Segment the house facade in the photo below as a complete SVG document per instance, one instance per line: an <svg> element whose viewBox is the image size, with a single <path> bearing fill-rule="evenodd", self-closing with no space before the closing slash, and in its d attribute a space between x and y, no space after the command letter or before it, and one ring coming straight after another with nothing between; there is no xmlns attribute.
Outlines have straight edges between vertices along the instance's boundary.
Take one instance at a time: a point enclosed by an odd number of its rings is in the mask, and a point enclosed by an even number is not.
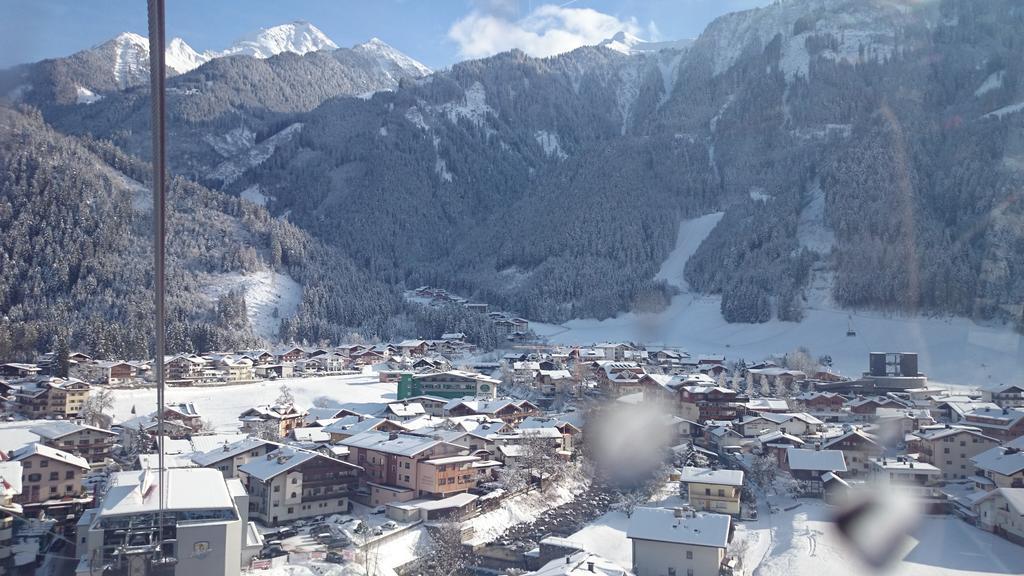
<svg viewBox="0 0 1024 576"><path fill-rule="evenodd" d="M349 499L358 486L360 470L358 466L317 453L290 447L281 447L261 457L252 459L238 468L239 476L249 495L249 512L251 517L271 526L313 516L348 512L350 508Z"/></svg>
<svg viewBox="0 0 1024 576"><path fill-rule="evenodd" d="M718 470L705 468L685 467L681 470L680 484L686 488L690 505L698 511L706 511L736 516L740 514L740 502L744 473L740 470Z"/></svg>
<svg viewBox="0 0 1024 576"><path fill-rule="evenodd" d="M719 576L725 555L730 527L729 515L696 512L689 510L678 510L655 508L636 508L630 519L627 536L631 540L633 563L633 573L637 576Z"/></svg>
<svg viewBox="0 0 1024 576"><path fill-rule="evenodd" d="M40 441L47 446L84 458L91 464L101 464L111 458L112 449L118 437L117 433L92 426L83 425L67 421L53 421L29 430L40 437Z"/></svg>
<svg viewBox="0 0 1024 576"><path fill-rule="evenodd" d="M997 439L986 436L975 429L948 426L936 429L922 430L915 435L917 439L911 442L911 448L920 455L919 459L935 466L941 471L943 479L963 479L974 475L975 469L972 459L981 453L996 447L1000 443Z"/></svg>

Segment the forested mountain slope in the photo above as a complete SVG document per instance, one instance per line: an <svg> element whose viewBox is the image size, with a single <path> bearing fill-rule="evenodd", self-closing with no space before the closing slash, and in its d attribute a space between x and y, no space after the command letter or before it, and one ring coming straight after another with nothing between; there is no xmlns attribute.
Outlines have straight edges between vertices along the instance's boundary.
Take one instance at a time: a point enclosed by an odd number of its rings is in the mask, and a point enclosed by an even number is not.
<svg viewBox="0 0 1024 576"><path fill-rule="evenodd" d="M351 259L352 278L373 278L391 298L399 286L436 284L539 320L610 316L621 310L658 307L673 290L654 276L672 247L680 219L723 210L725 215L687 264L686 278L691 289L722 295L722 313L728 321L800 320L809 282L824 283L839 306L1019 319L1024 293L1024 230L1018 194L1024 155L1024 12L1012 0L918 2L907 0L791 0L717 19L691 46L629 55L604 47L587 47L542 60L512 52L465 63L363 98L351 97L373 83L366 66L344 63L338 52L278 56L268 59L222 58L170 80L172 168L178 173L261 203L329 251ZM61 131L105 137L132 154L147 154L147 93L133 88L88 105L43 106L44 117ZM328 313L320 330L309 316L298 334L323 338L342 326L369 325L374 334L418 331L416 319L383 306L339 323ZM334 288L337 295L359 290L355 283Z"/></svg>

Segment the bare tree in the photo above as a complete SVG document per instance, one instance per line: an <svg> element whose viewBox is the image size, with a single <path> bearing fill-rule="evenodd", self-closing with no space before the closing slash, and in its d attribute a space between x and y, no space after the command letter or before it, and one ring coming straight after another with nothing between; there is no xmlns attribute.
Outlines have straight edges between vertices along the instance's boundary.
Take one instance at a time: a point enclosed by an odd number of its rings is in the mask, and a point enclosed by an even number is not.
<svg viewBox="0 0 1024 576"><path fill-rule="evenodd" d="M106 388L98 388L95 392L90 395L83 403L82 407L79 412L79 416L88 425L100 427L105 427L109 420L106 416L106 412L110 411L113 407L114 399L112 392Z"/></svg>
<svg viewBox="0 0 1024 576"><path fill-rule="evenodd" d="M639 491L633 491L625 492L620 495L614 506L619 511L625 514L627 518L631 517L636 508L644 504L647 500L644 495Z"/></svg>
<svg viewBox="0 0 1024 576"><path fill-rule="evenodd" d="M556 448L551 439L544 438L539 435L528 430L523 430L523 441L521 445L522 450L521 457L523 466L529 471L531 476L537 475L542 486L545 478L552 476L558 472L561 463L556 452Z"/></svg>
<svg viewBox="0 0 1024 576"><path fill-rule="evenodd" d="M281 406L294 406L295 399L290 389L286 384L282 384L280 388L280 393L276 401L276 405Z"/></svg>
<svg viewBox="0 0 1024 576"><path fill-rule="evenodd" d="M276 421L267 419L248 423L248 427L250 435L256 438L277 442L282 441L279 425Z"/></svg>
<svg viewBox="0 0 1024 576"><path fill-rule="evenodd" d="M469 573L473 563L473 557L470 551L463 543L461 525L456 522L449 522L427 529L426 538L421 538L417 551L417 557L421 558L420 573L429 576L456 576Z"/></svg>

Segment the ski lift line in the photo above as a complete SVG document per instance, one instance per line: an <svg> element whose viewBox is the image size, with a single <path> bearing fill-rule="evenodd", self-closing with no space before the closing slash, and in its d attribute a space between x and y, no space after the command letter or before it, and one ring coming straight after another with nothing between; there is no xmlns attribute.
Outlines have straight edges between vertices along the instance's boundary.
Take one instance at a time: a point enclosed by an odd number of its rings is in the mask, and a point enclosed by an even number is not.
<svg viewBox="0 0 1024 576"><path fill-rule="evenodd" d="M157 409L158 465L157 483L158 493L158 531L162 540L165 509L165 497L164 414L165 373L163 363L165 352L165 217L166 195L165 146L166 142L165 125L165 0L149 0L147 5L149 37L152 152L153 186L153 222L155 333L154 353L158 363L157 378Z"/></svg>

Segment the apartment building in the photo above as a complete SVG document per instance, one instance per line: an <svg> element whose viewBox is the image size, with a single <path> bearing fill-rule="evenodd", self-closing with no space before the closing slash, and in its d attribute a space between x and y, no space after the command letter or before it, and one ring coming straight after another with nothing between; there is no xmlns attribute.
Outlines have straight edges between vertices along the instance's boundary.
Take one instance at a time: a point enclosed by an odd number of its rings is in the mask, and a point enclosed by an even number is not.
<svg viewBox="0 0 1024 576"><path fill-rule="evenodd" d="M31 428L31 432L39 436L42 443L46 445L84 458L91 464L101 464L110 459L112 450L118 435L114 432L96 427L67 421L53 421Z"/></svg>
<svg viewBox="0 0 1024 576"><path fill-rule="evenodd" d="M251 408L240 414L241 432L252 434L258 434L264 431L263 427L267 427L280 438L286 438L293 428L302 426L306 415L305 411L297 409L294 405L264 405Z"/></svg>
<svg viewBox="0 0 1024 576"><path fill-rule="evenodd" d="M249 495L249 509L251 517L271 526L313 516L348 512L350 508L349 498L356 491L361 470L359 466L318 453L287 446L283 446L261 457L252 459L238 467L239 477Z"/></svg>
<svg viewBox="0 0 1024 576"><path fill-rule="evenodd" d="M83 476L90 471L90 464L86 459L39 443L32 443L10 453L10 460L22 464L22 493L15 497L15 501L27 509L45 508L50 515L56 508L73 508L89 499L82 485Z"/></svg>
<svg viewBox="0 0 1024 576"><path fill-rule="evenodd" d="M731 522L729 515L697 512L690 510L654 508L637 508L630 518L627 534L632 546L633 572L636 576L719 576L725 555Z"/></svg>
<svg viewBox="0 0 1024 576"><path fill-rule="evenodd" d="M89 395L90 387L86 382L73 378L45 377L21 383L12 391L19 411L32 418L58 418L65 419L77 417Z"/></svg>
<svg viewBox="0 0 1024 576"><path fill-rule="evenodd" d="M910 449L920 455L919 459L935 466L941 471L943 479L962 479L975 475L975 467L972 461L978 455L999 445L999 440L983 434L976 429L966 427L946 425L946 426L923 429L915 434L915 439L909 443Z"/></svg>

